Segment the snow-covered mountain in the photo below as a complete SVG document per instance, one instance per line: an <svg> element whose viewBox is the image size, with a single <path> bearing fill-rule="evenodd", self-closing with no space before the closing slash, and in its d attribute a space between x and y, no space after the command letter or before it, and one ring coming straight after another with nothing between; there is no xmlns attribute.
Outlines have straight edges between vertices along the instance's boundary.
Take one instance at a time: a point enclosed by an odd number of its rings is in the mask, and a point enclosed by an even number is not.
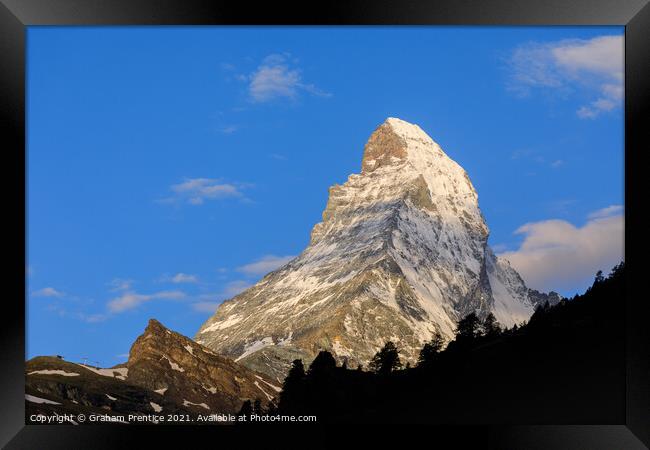
<svg viewBox="0 0 650 450"><path fill-rule="evenodd" d="M489 231L478 205L478 196L465 170L446 155L432 139L416 125L390 117L375 130L365 146L361 173L350 175L346 183L330 187L328 204L319 223L312 230L310 244L300 255L247 290L222 304L195 336L196 341L249 367L280 378L293 359L311 360L321 349L329 350L339 359L365 364L386 341L392 340L399 346L403 360L414 362L424 342L430 339L436 330L451 339L458 320L471 311L484 315L491 311L502 325L510 326L528 319L539 302L560 300L556 294L543 294L529 289L509 263L496 257L487 244Z"/></svg>

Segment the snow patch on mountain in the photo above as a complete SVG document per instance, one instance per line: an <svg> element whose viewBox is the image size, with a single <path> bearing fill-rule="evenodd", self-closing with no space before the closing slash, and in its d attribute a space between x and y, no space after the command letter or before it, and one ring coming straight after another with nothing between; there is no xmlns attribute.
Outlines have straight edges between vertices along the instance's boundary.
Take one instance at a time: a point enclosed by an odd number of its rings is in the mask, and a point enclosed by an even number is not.
<svg viewBox="0 0 650 450"><path fill-rule="evenodd" d="M154 402L150 402L150 405L156 413L161 412L163 409L163 407L158 404Z"/></svg>
<svg viewBox="0 0 650 450"><path fill-rule="evenodd" d="M45 370L40 370L29 372L28 375L38 374L51 375L58 375L70 377L73 376L79 376L80 374L73 372L67 372L63 370L51 370L47 369Z"/></svg>
<svg viewBox="0 0 650 450"><path fill-rule="evenodd" d="M25 398L25 399L30 402L41 404L45 404L60 405L61 403L56 402L46 399L31 395L27 394L26 393Z"/></svg>

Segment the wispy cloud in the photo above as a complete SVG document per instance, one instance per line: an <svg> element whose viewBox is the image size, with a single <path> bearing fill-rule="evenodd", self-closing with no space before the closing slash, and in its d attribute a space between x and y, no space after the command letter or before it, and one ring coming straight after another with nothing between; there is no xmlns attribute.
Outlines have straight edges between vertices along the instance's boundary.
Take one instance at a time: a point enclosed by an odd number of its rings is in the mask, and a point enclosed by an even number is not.
<svg viewBox="0 0 650 450"><path fill-rule="evenodd" d="M591 281L597 270L608 270L624 258L624 221L622 205L614 205L589 213L587 222L581 228L563 220L549 220L525 224L514 232L525 236L518 250L501 253L499 256L508 259L530 287L542 290L573 290L585 288Z"/></svg>
<svg viewBox="0 0 650 450"><path fill-rule="evenodd" d="M89 314L78 312L77 314L76 312L76 317L81 320L88 323L95 323L102 322L108 319L109 315L101 313Z"/></svg>
<svg viewBox="0 0 650 450"><path fill-rule="evenodd" d="M134 282L132 281L134 280L126 279L116 278L109 282L108 284L111 289L109 290L114 291L120 291L129 290L132 286Z"/></svg>
<svg viewBox="0 0 650 450"><path fill-rule="evenodd" d="M611 205L607 207L593 212L588 215L588 219L592 220L597 219L623 214L624 209L623 205Z"/></svg>
<svg viewBox="0 0 650 450"><path fill-rule="evenodd" d="M519 149L512 152L511 157L512 160L528 161L542 166L546 166L555 169L562 167L566 164L565 160L561 159L553 159L549 160L547 157L543 156L538 151L528 148L523 149Z"/></svg>
<svg viewBox="0 0 650 450"><path fill-rule="evenodd" d="M576 112L577 116L584 119L593 119L605 112L610 111L621 106L623 97L624 51L624 36L600 36L585 40L564 40L547 43L529 43L521 46L514 50L509 60L509 66L511 70L510 90L523 97L528 96L533 89L557 90L567 95L577 87L590 93L594 99L587 104L581 106Z"/></svg>
<svg viewBox="0 0 650 450"><path fill-rule="evenodd" d="M227 135L232 134L239 130L239 126L235 125L225 125L220 127L219 128L219 132L220 132Z"/></svg>
<svg viewBox="0 0 650 450"><path fill-rule="evenodd" d="M320 89L313 84L305 82L302 77L302 71L297 65L297 60L287 53L281 54L272 54L264 58L254 72L249 75L240 76L240 80L248 82L248 91L250 99L254 102L261 103L283 98L288 99L296 99L299 95L302 92L321 97L329 97L331 94Z"/></svg>
<svg viewBox="0 0 650 450"><path fill-rule="evenodd" d="M272 271L282 266L287 263L295 257L294 255L281 256L271 255L266 255L255 261L237 268L237 270L248 275L263 275Z"/></svg>
<svg viewBox="0 0 650 450"><path fill-rule="evenodd" d="M36 291L31 294L36 297L62 297L66 294L52 287L46 287Z"/></svg>
<svg viewBox="0 0 650 450"><path fill-rule="evenodd" d="M244 291L252 286L251 282L244 280L235 280L226 284L220 292L209 294L203 294L198 297L203 301L196 302L192 304L192 309L198 312L204 312L213 313L222 301L233 297Z"/></svg>
<svg viewBox="0 0 650 450"><path fill-rule="evenodd" d="M54 303L47 305L46 310L56 314L61 317L68 317L88 323L96 323L101 322L109 318L110 314L98 313L89 313L76 309L71 309L69 304L63 305L60 303Z"/></svg>
<svg viewBox="0 0 650 450"><path fill-rule="evenodd" d="M181 272L172 276L168 275L164 275L161 277L161 281L175 283L173 284L178 284L189 283L194 284L199 282L199 279L197 275L187 274Z"/></svg>
<svg viewBox="0 0 650 450"><path fill-rule="evenodd" d="M206 178L187 178L182 182L171 186L172 195L157 201L159 203L170 203L174 204L185 203L192 205L201 205L207 200L234 198L246 199L242 191L252 185L244 183L225 183L218 179Z"/></svg>
<svg viewBox="0 0 650 450"><path fill-rule="evenodd" d="M185 293L181 291L162 291L151 294L139 294L133 291L129 291L109 301L107 306L109 311L112 313L118 313L135 308L144 303L152 300L161 299L181 299L186 297Z"/></svg>

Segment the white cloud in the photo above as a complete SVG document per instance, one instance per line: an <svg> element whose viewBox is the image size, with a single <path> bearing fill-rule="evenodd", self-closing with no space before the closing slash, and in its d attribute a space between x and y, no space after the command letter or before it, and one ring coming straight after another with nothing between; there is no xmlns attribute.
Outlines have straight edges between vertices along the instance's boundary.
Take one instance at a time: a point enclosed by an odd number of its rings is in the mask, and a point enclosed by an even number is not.
<svg viewBox="0 0 650 450"><path fill-rule="evenodd" d="M52 287L46 287L34 292L33 291L33 296L38 297L62 297L65 295L63 292L59 291Z"/></svg>
<svg viewBox="0 0 650 450"><path fill-rule="evenodd" d="M182 283L198 283L199 281L198 277L195 275L188 274L182 273L177 273L177 274L170 278L168 279L173 283L179 284Z"/></svg>
<svg viewBox="0 0 650 450"><path fill-rule="evenodd" d="M108 306L109 311L113 313L118 313L138 307L141 304L145 302L157 299L182 299L187 295L181 291L162 291L151 294L140 294L130 291L124 293L120 296L109 301Z"/></svg>
<svg viewBox="0 0 650 450"><path fill-rule="evenodd" d="M594 73L622 81L624 72L623 57L623 50L624 46L623 35L616 36L601 36L586 40L569 40L556 43L551 49L557 65L564 68L575 76L579 76L581 72Z"/></svg>
<svg viewBox="0 0 650 450"><path fill-rule="evenodd" d="M160 203L180 203L185 202L192 205L201 205L207 200L220 199L232 197L237 198L245 198L241 190L251 185L239 183L224 183L217 179L205 178L187 178L181 183L172 185L170 188L174 195L157 201Z"/></svg>
<svg viewBox="0 0 650 450"><path fill-rule="evenodd" d="M110 283L108 283L111 288L111 291L121 291L128 290L132 287L133 283L133 280L127 279L114 278Z"/></svg>
<svg viewBox="0 0 650 450"><path fill-rule="evenodd" d="M607 207L593 212L588 215L588 219L596 219L619 215L623 214L624 209L623 205L611 205Z"/></svg>
<svg viewBox="0 0 650 450"><path fill-rule="evenodd" d="M621 106L623 97L624 53L624 37L620 36L600 36L587 40L565 40L542 44L538 43L530 43L516 48L509 61L512 72L512 79L509 88L521 96L527 96L533 88L554 89L566 94L576 87L583 89L590 93L595 99L577 110L578 117L585 119L593 119L605 112L610 111Z"/></svg>
<svg viewBox="0 0 650 450"><path fill-rule="evenodd" d="M595 273L599 270L607 271L624 259L624 218L622 214L623 209L622 205L613 205L590 214L587 222L581 228L563 220L549 220L525 224L514 232L524 235L524 240L517 251L502 252L499 256L509 260L513 266L521 275L529 287L540 290L571 291L578 292L583 290L591 284Z"/></svg>
<svg viewBox="0 0 650 450"><path fill-rule="evenodd" d="M304 83L302 79L301 70L293 65L295 60L292 61L289 54L273 54L266 57L252 74L241 78L249 82L248 90L251 100L258 103L270 101L279 98L285 98L294 99L298 97L300 90L314 95L327 97L332 95L321 90L312 84Z"/></svg>
<svg viewBox="0 0 650 450"><path fill-rule="evenodd" d="M237 268L237 270L248 275L264 275L282 266L296 257L292 255L284 256L267 255L253 262Z"/></svg>

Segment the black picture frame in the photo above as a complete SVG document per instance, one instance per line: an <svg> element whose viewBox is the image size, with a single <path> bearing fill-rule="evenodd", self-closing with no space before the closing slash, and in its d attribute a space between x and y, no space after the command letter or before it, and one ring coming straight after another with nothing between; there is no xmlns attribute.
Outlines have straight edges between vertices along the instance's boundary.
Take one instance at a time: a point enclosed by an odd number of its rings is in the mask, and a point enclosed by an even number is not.
<svg viewBox="0 0 650 450"><path fill-rule="evenodd" d="M25 51L26 27L41 25L310 25L625 25L625 255L628 278L626 301L627 360L626 421L618 424L528 425L437 427L427 435L454 436L464 442L480 443L482 448L580 448L635 449L650 445L650 341L647 323L648 311L640 276L643 249L634 243L642 228L643 187L641 156L649 147L650 85L650 7L647 0L580 0L564 1L514 0L362 1L293 4L234 2L191 0L179 1L129 0L0 0L0 81L4 170L7 183L6 238L16 245L8 256L10 273L5 279L11 283L13 295L5 297L0 351L1 371L0 444L9 448L130 448L135 435L147 435L147 439L168 442L173 433L181 434L188 442L226 432L225 427L207 427L188 433L185 427L155 427L100 425L82 427L25 425L24 414L25 312L25 278L26 240L19 242L17 236L26 236L25 89Z"/></svg>

